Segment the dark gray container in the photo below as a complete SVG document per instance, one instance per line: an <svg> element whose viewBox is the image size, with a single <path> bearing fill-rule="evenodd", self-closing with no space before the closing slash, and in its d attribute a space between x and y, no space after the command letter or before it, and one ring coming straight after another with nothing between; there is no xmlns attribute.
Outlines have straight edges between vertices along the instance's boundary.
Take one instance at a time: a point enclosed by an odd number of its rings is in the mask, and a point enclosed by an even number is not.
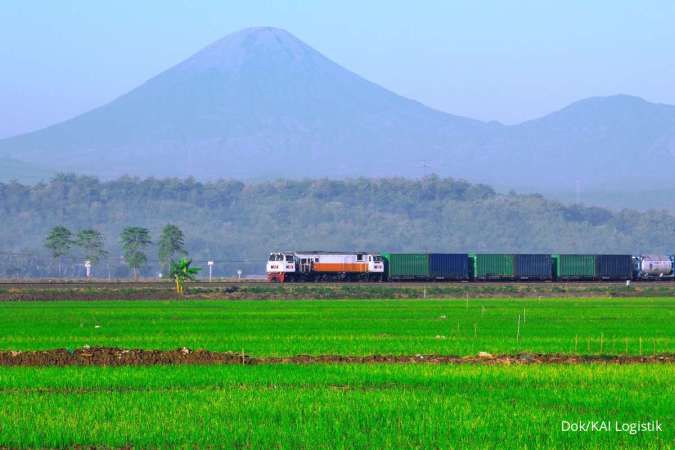
<svg viewBox="0 0 675 450"><path fill-rule="evenodd" d="M633 264L631 255L596 255L596 277L603 280L628 280L632 279L633 273Z"/></svg>
<svg viewBox="0 0 675 450"><path fill-rule="evenodd" d="M469 258L468 254L448 254L434 253L429 255L429 270L431 278L441 280L469 280Z"/></svg>
<svg viewBox="0 0 675 450"><path fill-rule="evenodd" d="M514 257L514 275L517 280L553 280L553 263L551 255L543 254L516 254Z"/></svg>

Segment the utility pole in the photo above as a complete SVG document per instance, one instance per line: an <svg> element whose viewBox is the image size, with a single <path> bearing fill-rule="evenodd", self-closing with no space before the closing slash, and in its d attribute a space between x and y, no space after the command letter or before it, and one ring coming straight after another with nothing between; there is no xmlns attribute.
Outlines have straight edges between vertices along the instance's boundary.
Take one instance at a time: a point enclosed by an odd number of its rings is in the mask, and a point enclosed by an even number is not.
<svg viewBox="0 0 675 450"><path fill-rule="evenodd" d="M212 270L214 265L214 261L210 260L209 260L207 264L208 264L209 270L209 282L213 281L212 280Z"/></svg>

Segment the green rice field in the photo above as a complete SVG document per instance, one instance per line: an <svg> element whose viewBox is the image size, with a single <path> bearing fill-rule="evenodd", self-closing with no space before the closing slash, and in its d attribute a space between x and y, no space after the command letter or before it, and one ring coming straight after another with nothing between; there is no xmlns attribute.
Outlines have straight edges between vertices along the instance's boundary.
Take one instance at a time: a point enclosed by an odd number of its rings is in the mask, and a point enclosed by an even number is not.
<svg viewBox="0 0 675 450"><path fill-rule="evenodd" d="M187 348L242 352L256 356L274 356L334 354L346 355L393 354L435 354L468 355L483 351L499 354L525 352L547 353L652 355L675 352L675 297L657 298L525 299L414 300L220 301L16 302L0 302L0 350L28 350L98 346L157 349Z"/></svg>
<svg viewBox="0 0 675 450"><path fill-rule="evenodd" d="M672 365L486 366L384 365L268 366L200 366L26 368L6 368L0 371L0 446L16 447L125 446L146 447L309 448L666 448L673 444L673 406L675 370ZM610 432L562 432L563 421L611 421ZM657 421L665 426L661 432L641 432L615 431L616 424Z"/></svg>
<svg viewBox="0 0 675 450"><path fill-rule="evenodd" d="M0 366L0 448L120 447L333 448L673 448L675 365L664 362L620 364L597 363L508 365L504 364L306 364L19 367ZM654 298L393 300L191 301L0 302L0 351L27 351L90 346L154 349L186 348L242 352L254 356L334 355L474 355L482 351L497 354L531 353L589 355L672 355L675 351L675 297ZM570 431L564 426L593 423L607 423L607 431ZM629 432L638 423L655 425L657 420L662 431Z"/></svg>

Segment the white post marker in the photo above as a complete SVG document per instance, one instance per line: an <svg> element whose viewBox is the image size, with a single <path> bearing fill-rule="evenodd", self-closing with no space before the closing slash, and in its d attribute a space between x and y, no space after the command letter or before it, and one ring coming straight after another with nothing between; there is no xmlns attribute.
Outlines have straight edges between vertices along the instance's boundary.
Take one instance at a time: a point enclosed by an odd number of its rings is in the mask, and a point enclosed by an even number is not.
<svg viewBox="0 0 675 450"><path fill-rule="evenodd" d="M84 264L84 266L86 270L86 278L90 278L91 276L91 271L92 265L90 260L86 260Z"/></svg>
<svg viewBox="0 0 675 450"><path fill-rule="evenodd" d="M241 279L242 271L240 268L238 271L237 269L237 273L238 279Z"/></svg>
<svg viewBox="0 0 675 450"><path fill-rule="evenodd" d="M207 262L209 269L209 282L213 281L212 280L212 270L214 265L214 261L211 261L211 260Z"/></svg>

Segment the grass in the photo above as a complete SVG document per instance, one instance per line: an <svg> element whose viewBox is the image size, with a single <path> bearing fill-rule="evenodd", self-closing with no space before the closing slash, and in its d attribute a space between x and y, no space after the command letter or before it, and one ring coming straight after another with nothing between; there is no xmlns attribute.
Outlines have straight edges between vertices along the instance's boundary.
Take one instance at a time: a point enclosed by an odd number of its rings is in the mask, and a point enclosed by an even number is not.
<svg viewBox="0 0 675 450"><path fill-rule="evenodd" d="M673 443L673 383L675 371L672 365L492 366L377 365L345 366L177 366L139 367L0 368L0 447L131 446L151 447L210 446L233 448L519 448L553 448L666 448ZM630 423L658 420L666 426L661 433L590 432L579 433L561 432L561 421L607 420Z"/></svg>
<svg viewBox="0 0 675 450"><path fill-rule="evenodd" d="M546 353L650 355L675 352L675 297L664 298L522 299L396 300L251 301L37 302L0 303L0 350L26 350L81 347L85 345L159 349L172 349L185 346L220 351L242 351L255 356L283 356L301 354L332 354L355 355L382 354L441 354L466 355L484 351L495 353L535 352Z"/></svg>

